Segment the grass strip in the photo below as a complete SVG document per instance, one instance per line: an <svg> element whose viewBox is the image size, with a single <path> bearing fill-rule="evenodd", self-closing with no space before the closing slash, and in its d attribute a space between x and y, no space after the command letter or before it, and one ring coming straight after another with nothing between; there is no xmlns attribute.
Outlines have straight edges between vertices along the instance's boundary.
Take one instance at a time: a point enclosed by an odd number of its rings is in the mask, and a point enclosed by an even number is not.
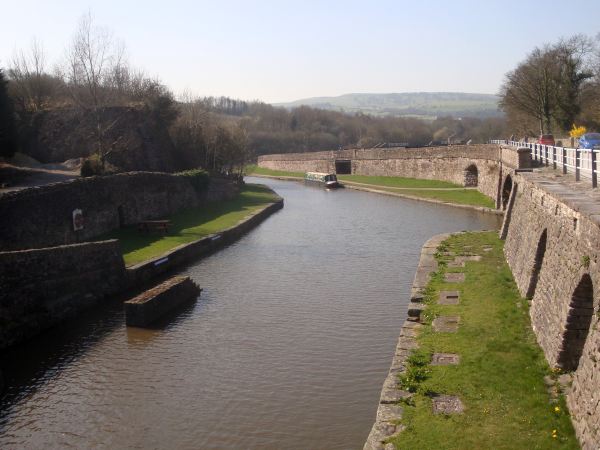
<svg viewBox="0 0 600 450"><path fill-rule="evenodd" d="M552 400L542 378L547 375L557 376L556 372L551 371L537 343L529 320L528 301L520 296L502 252L503 244L494 232L457 234L443 243L436 256L441 267L433 276L426 290L424 320L425 325L417 338L420 348L407 366L407 373L418 372L423 376L402 379L404 386L416 392L410 404L405 406L402 423L407 428L392 440L397 448L416 449L488 449L575 449L579 448L562 395ZM464 413L455 415L433 415L431 397L433 393L459 396L465 407ZM460 325L457 333L435 333L430 325L432 320L439 315L460 315ZM428 361L433 352L460 354L460 365L428 366L423 370L423 354ZM447 263L455 256L443 256L445 250L459 255L471 252L482 256L481 262L466 262L466 268L447 268ZM440 290L459 290L461 302L457 305L437 305ZM444 281L443 272L466 272L465 283L451 284ZM487 253L482 250L484 246L493 249Z"/></svg>
<svg viewBox="0 0 600 450"><path fill-rule="evenodd" d="M245 170L246 174L250 176L255 175L283 176L296 177L304 178L304 172L291 172L276 170L265 168L259 167L256 165L248 165Z"/></svg>
<svg viewBox="0 0 600 450"><path fill-rule="evenodd" d="M428 190L408 189L398 190L382 187L372 186L375 188L386 191L418 197L438 200L450 203L485 207L494 209L494 202L489 198L480 192L473 189L451 190Z"/></svg>
<svg viewBox="0 0 600 450"><path fill-rule="evenodd" d="M199 208L194 208L182 211L170 217L171 225L169 232L165 234L157 233L140 233L136 227L129 227L113 231L102 238L114 238L119 239L125 262L128 266L156 257L182 244L191 242L234 225L248 215L274 201L278 198L270 189L262 185L246 184L235 198L229 201L213 202Z"/></svg>

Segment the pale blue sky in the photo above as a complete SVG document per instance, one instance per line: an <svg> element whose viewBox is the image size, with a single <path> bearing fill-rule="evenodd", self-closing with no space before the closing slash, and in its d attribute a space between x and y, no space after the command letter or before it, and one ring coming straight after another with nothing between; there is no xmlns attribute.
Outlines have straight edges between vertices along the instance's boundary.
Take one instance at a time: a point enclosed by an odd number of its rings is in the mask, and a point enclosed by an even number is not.
<svg viewBox="0 0 600 450"><path fill-rule="evenodd" d="M573 0L561 3L563 10L552 1L483 1L456 0L384 1L236 1L228 0L198 1L178 0L148 1L108 0L96 1L64 0L12 1L2 6L4 15L0 29L0 65L5 67L14 50L28 47L34 36L43 42L50 62L55 63L61 59L82 14L91 9L96 24L110 28L115 36L125 43L130 61L160 79L177 93L187 89L199 95L223 95L245 99L259 99L269 102L285 101L308 97L360 92L458 91L484 93L496 93L504 75L536 46L578 33L596 35L600 30L600 0Z"/></svg>

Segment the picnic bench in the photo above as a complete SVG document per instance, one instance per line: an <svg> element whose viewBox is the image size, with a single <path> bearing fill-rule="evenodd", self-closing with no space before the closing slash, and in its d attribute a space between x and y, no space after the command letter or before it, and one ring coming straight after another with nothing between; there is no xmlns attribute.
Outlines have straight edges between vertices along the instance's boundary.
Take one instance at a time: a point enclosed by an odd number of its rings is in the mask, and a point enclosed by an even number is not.
<svg viewBox="0 0 600 450"><path fill-rule="evenodd" d="M159 231L167 233L171 224L171 220L150 220L148 221L143 221L138 223L137 227L138 231L148 233L152 231Z"/></svg>

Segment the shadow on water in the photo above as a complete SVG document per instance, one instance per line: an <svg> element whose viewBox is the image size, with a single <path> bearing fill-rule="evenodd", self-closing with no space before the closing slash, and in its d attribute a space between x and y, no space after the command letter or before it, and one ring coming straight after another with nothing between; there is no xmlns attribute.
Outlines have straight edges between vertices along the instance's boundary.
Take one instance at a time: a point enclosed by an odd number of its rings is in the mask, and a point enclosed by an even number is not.
<svg viewBox="0 0 600 450"><path fill-rule="evenodd" d="M342 449L361 448L374 420L378 399L406 310L411 285L422 244L435 233L497 227L499 219L473 212L349 190L338 191L273 180L251 179L273 187L285 200L285 207L247 235L210 256L181 269L179 273L190 276L203 290L200 299L187 304L151 329L126 328L121 299L113 299L46 332L42 336L1 355L8 391L0 401L0 448L235 448Z"/></svg>

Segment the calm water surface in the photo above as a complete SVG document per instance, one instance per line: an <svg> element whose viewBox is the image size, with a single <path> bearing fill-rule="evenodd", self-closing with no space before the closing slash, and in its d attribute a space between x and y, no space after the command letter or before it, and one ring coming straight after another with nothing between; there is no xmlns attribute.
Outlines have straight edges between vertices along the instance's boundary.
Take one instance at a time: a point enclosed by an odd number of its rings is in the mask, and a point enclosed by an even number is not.
<svg viewBox="0 0 600 450"><path fill-rule="evenodd" d="M8 353L1 363L8 387L0 403L0 448L110 448L189 449L245 448L258 449L361 449L374 420L380 390L390 364L400 326L405 317L408 295L422 244L434 234L460 230L497 228L498 218L464 210L349 190L327 191L297 183L253 179L271 186L285 199L285 208L233 245L181 271L191 276L204 290L199 301L156 330L126 329L121 304L113 302Z"/></svg>

